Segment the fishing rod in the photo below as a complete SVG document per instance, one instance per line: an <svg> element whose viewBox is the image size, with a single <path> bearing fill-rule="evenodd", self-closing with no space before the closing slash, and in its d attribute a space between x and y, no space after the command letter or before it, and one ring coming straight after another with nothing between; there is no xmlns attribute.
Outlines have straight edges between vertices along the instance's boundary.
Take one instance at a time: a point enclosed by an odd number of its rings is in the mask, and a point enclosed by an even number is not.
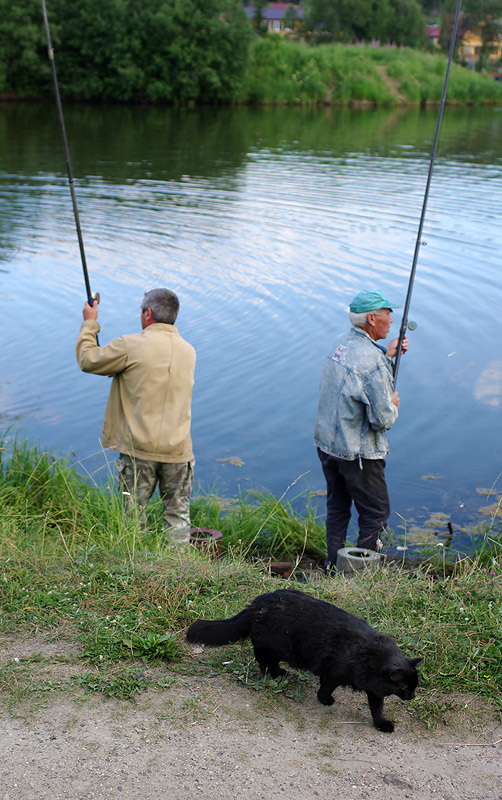
<svg viewBox="0 0 502 800"><path fill-rule="evenodd" d="M432 174L445 102L450 69L452 62L458 27L462 0L457 0L456 12L450 41L448 61L446 71L435 134L431 155L427 180L414 254L404 309L393 370L395 389L402 350L402 346L408 324L408 314L418 258L427 204ZM417 327L415 323L409 322L410 331Z"/></svg>
<svg viewBox="0 0 502 800"><path fill-rule="evenodd" d="M93 305L94 300L99 303L99 293L92 294L88 272L77 202L74 185L70 156L67 139L56 70L54 56L54 51L52 45L46 7L45 0L41 0L42 10L47 42L48 53L51 69L56 103L64 149L75 222L80 252L86 292L89 305Z"/></svg>

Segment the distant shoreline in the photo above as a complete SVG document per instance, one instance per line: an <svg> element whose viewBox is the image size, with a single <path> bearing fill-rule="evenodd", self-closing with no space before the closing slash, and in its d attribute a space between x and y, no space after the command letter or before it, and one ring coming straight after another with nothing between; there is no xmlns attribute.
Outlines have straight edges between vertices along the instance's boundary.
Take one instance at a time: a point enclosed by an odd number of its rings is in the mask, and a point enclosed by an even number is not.
<svg viewBox="0 0 502 800"><path fill-rule="evenodd" d="M212 101L210 105L291 106L313 106L366 108L387 107L434 107L440 103L447 63L446 55L403 48L383 48L360 45L331 44L314 47L301 42L284 40L276 35L252 41L246 71L232 98L218 102ZM448 105L463 106L502 105L502 81L496 81L487 73L479 73L453 63L450 75L447 96ZM158 96L155 101L148 98L147 91L141 96L124 98L63 93L63 100L84 103L95 102L125 105L174 106L195 107L209 105L203 97L196 97L183 103L172 102L170 87L166 86L164 97ZM28 92L24 95L11 91L0 93L0 102L37 101L52 101L52 92L47 89L38 95Z"/></svg>

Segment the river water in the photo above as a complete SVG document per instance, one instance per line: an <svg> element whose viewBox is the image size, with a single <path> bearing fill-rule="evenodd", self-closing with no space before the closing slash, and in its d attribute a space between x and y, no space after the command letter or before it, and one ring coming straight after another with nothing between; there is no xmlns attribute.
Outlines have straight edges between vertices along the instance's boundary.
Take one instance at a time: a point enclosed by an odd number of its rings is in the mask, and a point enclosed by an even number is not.
<svg viewBox="0 0 502 800"><path fill-rule="evenodd" d="M226 496L263 487L303 508L307 489L317 493L325 487L312 440L319 379L325 354L336 334L348 329L347 304L363 288L379 288L394 301L404 304L438 112L418 109L380 110L249 108L184 110L132 107L68 106L65 115L92 289L100 291L101 342L139 329L139 308L144 290L165 284L180 294L181 306L177 327L198 351L193 407L193 435L198 489ZM390 526L420 540L424 527L444 538L449 519L458 543L467 529L492 518L478 511L498 499L485 493L493 487L501 492L502 349L500 331L502 226L502 109L445 109L410 314L418 325L399 371L400 417L391 431L387 472L393 510ZM3 329L0 357L0 411L2 431L66 455L100 482L108 479L116 455L101 450L100 431L109 384L106 378L81 374L73 354L85 293L57 117L52 104L0 106L0 295ZM401 317L396 309L393 336L398 334ZM325 499L315 499L322 513Z"/></svg>

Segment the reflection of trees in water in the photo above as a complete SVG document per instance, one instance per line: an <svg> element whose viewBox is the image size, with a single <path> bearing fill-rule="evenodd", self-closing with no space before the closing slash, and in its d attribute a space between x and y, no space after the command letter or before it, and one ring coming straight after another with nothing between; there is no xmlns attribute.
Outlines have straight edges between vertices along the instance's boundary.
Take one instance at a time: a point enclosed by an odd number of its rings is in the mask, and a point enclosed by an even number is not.
<svg viewBox="0 0 502 800"><path fill-rule="evenodd" d="M67 104L64 111L73 168L79 200L89 180L121 185L143 181L181 181L194 178L214 180L214 188L233 189L241 179L245 168L255 153L295 153L295 159L312 156L329 164L332 158L379 156L400 161L428 157L436 125L436 109L402 108L391 110L377 109L258 107L177 109L161 107ZM0 230L4 239L3 259L8 258L14 233L26 218L38 218L47 194L47 175L58 175L58 181L51 180L50 191L68 192L64 157L56 111L53 103L16 103L0 106L0 154L6 154L0 168L8 177L5 182L9 201L0 217ZM439 157L459 161L496 164L502 156L502 114L495 109L448 109L444 116L439 147ZM308 173L308 160L303 163Z"/></svg>
<svg viewBox="0 0 502 800"><path fill-rule="evenodd" d="M403 158L430 151L437 118L437 109L417 109L377 110L337 108L213 108L183 109L131 106L66 105L65 118L76 179L87 175L99 176L106 181L121 183L128 179L178 180L185 176L218 177L239 170L247 161L250 153L268 149L311 153L339 157L361 153ZM56 110L52 104L13 104L0 108L0 152L9 154L8 171L27 175L36 175L46 171L66 173ZM447 109L444 115L438 155L489 163L502 156L502 114L493 109Z"/></svg>

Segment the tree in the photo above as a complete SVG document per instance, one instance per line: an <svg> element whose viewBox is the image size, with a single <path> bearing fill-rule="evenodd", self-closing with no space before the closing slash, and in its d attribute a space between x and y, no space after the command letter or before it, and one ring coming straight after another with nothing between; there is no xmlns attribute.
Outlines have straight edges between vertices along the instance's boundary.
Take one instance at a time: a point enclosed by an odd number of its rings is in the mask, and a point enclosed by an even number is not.
<svg viewBox="0 0 502 800"><path fill-rule="evenodd" d="M43 27L40 0L0 0L0 91L4 93L14 92L21 96L36 96L50 88L51 83L50 66L48 61L45 34Z"/></svg>
<svg viewBox="0 0 502 800"><path fill-rule="evenodd" d="M263 18L263 10L268 4L268 0L254 0L253 26L257 34L261 36L265 35L268 31L268 27L267 23Z"/></svg>
<svg viewBox="0 0 502 800"><path fill-rule="evenodd" d="M499 42L502 31L502 0L464 0L459 23L457 42L469 31L479 34L481 41L481 47L477 64L477 70L484 70L489 55ZM453 27L456 5L455 0L446 0L442 12L441 23L440 44L444 50L448 50Z"/></svg>
<svg viewBox="0 0 502 800"><path fill-rule="evenodd" d="M384 42L393 42L410 46L422 46L425 42L425 20L417 0L307 0L306 8L305 29L318 32L317 41L348 41L359 40L368 41L375 39Z"/></svg>
<svg viewBox="0 0 502 800"><path fill-rule="evenodd" d="M64 96L91 99L143 100L176 102L199 101L229 101L235 96L244 73L251 30L240 0L47 0L49 19L61 92ZM39 0L0 0L0 51L3 65L0 69L1 89L24 95L40 96L51 91L50 76Z"/></svg>
<svg viewBox="0 0 502 800"><path fill-rule="evenodd" d="M325 40L330 41L334 40L340 32L340 16L337 3L332 0L307 0L305 7L305 12L304 23L306 31L319 32L325 35Z"/></svg>
<svg viewBox="0 0 502 800"><path fill-rule="evenodd" d="M398 44L410 47L424 47L427 41L426 36L426 28L425 19L421 8L419 4L416 0L390 0L391 10L391 17L388 29L388 39Z"/></svg>

